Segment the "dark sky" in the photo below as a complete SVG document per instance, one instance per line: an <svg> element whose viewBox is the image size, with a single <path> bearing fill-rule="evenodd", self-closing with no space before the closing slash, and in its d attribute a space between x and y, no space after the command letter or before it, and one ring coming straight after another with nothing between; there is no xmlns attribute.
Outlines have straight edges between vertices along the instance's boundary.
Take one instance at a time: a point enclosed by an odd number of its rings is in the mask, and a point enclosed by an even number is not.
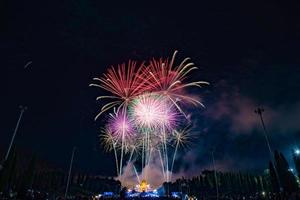
<svg viewBox="0 0 300 200"><path fill-rule="evenodd" d="M300 144L300 53L300 29L299 4L288 2L283 3L256 1L202 1L195 5L188 4L148 5L106 5L97 0L34 1L1 1L0 23L1 87L1 101L0 146L6 148L18 117L18 105L23 104L29 107L24 116L15 143L22 149L37 153L43 158L66 169L73 145L78 147L75 164L76 168L93 173L110 175L114 173L113 156L102 152L97 136L103 121L93 122L99 106L94 98L102 92L88 86L94 76L100 76L108 67L131 59L144 60L154 57L171 56L174 50L179 50L178 60L189 56L199 68L198 72L192 75L193 80L206 80L210 82L210 86L196 92L203 97L206 108L191 112L195 125L193 131L199 135L197 142L188 150L181 154L183 161L181 165L176 165L176 170L183 170L190 174L211 166L209 151L211 147L216 148L216 158L219 170L235 169L260 171L267 166L268 154L259 122L253 111L259 105L264 106L266 121L270 135L272 147L281 150L289 157L293 148ZM24 65L29 61L33 62L24 70Z"/></svg>

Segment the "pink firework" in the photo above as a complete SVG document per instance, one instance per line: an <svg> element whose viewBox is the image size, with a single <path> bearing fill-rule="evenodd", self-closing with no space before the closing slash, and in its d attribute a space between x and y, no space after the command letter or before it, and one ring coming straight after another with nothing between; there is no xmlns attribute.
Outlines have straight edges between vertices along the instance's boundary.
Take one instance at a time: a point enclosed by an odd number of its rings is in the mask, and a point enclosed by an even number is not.
<svg viewBox="0 0 300 200"><path fill-rule="evenodd" d="M94 83L89 85L101 88L111 93L113 95L105 96L101 96L97 97L97 101L98 100L106 98L114 100L107 104L102 107L100 112L96 117L96 119L104 112L118 105L118 111L122 107L126 108L129 102L132 98L141 94L147 89L146 84L147 79L146 75L148 74L146 69L143 63L138 66L135 61L128 61L127 66L125 63L118 65L116 69L112 66L101 78L94 78L93 80L101 82L98 84Z"/></svg>
<svg viewBox="0 0 300 200"><path fill-rule="evenodd" d="M110 113L110 117L108 121L107 127L110 131L112 135L115 139L116 141L121 140L123 135L126 140L131 139L135 134L134 126L133 126L132 122L124 112L118 111L120 112Z"/></svg>
<svg viewBox="0 0 300 200"><path fill-rule="evenodd" d="M135 124L140 128L155 129L164 127L170 129L175 127L177 120L178 114L174 108L172 104L168 103L168 102L163 96L151 94L144 94L139 96L134 99L129 107L129 113Z"/></svg>

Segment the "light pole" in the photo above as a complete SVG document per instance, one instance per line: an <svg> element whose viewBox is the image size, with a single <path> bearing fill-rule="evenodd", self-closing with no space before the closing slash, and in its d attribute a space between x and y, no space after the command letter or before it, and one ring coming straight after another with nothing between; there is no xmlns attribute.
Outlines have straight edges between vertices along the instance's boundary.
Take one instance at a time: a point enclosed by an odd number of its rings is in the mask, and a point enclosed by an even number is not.
<svg viewBox="0 0 300 200"><path fill-rule="evenodd" d="M19 106L20 110L20 112L18 120L16 126L14 130L13 135L11 139L11 141L6 154L4 162L5 161L7 160L11 150L11 148L14 142L15 137L19 127L20 122L22 118L23 114L27 108L28 107L23 106Z"/></svg>
<svg viewBox="0 0 300 200"><path fill-rule="evenodd" d="M73 147L72 156L71 157L69 169L67 183L65 193L65 200L67 197L67 195L69 187L71 173L73 164L74 156L76 149L76 147Z"/></svg>
<svg viewBox="0 0 300 200"><path fill-rule="evenodd" d="M280 191L282 191L281 183L279 177L275 161L273 161L274 159L273 160L273 155L271 147L268 136L266 127L263 119L263 115L264 109L259 107L253 111L255 112L255 113L259 115L261 123L263 128L263 132L268 148L270 154L271 162L274 162L274 168L275 172L279 187Z"/></svg>
<svg viewBox="0 0 300 200"><path fill-rule="evenodd" d="M18 120L13 133L8 149L4 159L4 162L8 159L10 152L16 136L19 126L21 120L24 113L27 108L26 106L21 106L23 105L19 106L20 110L20 112ZM32 64L32 61L27 62L24 66L24 70L25 69L31 64ZM3 167L0 163L0 172L3 168Z"/></svg>
<svg viewBox="0 0 300 200"><path fill-rule="evenodd" d="M216 190L217 200L219 200L219 194L218 185L217 174L215 164L214 153L214 149L211 149L212 161L213 163L214 175L216 187Z"/></svg>

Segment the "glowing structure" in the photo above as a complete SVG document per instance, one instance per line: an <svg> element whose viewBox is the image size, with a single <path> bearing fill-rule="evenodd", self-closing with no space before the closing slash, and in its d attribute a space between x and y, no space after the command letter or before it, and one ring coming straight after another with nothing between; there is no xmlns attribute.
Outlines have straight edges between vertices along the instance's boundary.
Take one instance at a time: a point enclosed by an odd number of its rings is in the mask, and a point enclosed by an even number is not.
<svg viewBox="0 0 300 200"><path fill-rule="evenodd" d="M148 176L147 171L153 155L159 156L164 181L170 181L175 160L178 148L186 146L190 139L190 127L182 127L183 124L191 124L183 107L189 104L197 106L199 105L204 107L199 98L189 93L187 89L191 87L200 87L208 83L204 81L188 82L187 75L192 71L197 69L189 58L184 59L179 65L174 65L175 57L177 52L176 50L171 59L153 59L148 62L143 62L139 65L134 61L129 61L127 65L123 64L109 68L107 72L100 78L92 79L98 83L89 84L105 90L111 94L97 97L97 100L106 99L113 100L102 106L95 119L105 112L109 112L107 122L101 136L104 147L108 151L114 151L117 173L121 178L123 167L123 159L127 158L128 164L131 164L137 177L141 191L146 191L149 186L146 181ZM141 160L141 182L135 164L137 160ZM170 157L172 160L169 166Z"/></svg>
<svg viewBox="0 0 300 200"><path fill-rule="evenodd" d="M136 185L136 190L139 192L148 192L150 190L150 186L147 182L147 181L143 179L140 183L141 184Z"/></svg>

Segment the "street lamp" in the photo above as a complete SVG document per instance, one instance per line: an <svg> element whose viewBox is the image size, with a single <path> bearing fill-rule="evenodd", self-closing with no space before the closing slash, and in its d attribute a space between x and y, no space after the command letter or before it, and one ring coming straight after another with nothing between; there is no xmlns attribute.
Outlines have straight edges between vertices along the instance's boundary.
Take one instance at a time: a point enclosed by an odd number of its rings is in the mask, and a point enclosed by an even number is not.
<svg viewBox="0 0 300 200"><path fill-rule="evenodd" d="M71 157L69 170L68 175L67 183L65 193L66 194L64 195L66 199L67 197L68 192L70 181L72 168L73 166L74 155L76 150L76 149L75 145L73 148L72 155Z"/></svg>
<svg viewBox="0 0 300 200"><path fill-rule="evenodd" d="M273 155L271 147L268 136L267 129L264 122L263 117L263 115L264 109L259 107L254 111L260 118L260 120L263 128L263 132L267 145L270 155L271 161L272 163L274 159L273 156ZM275 162L274 160L274 167L275 173L278 183L280 192L283 190L281 186L281 184L277 169Z"/></svg>
<svg viewBox="0 0 300 200"><path fill-rule="evenodd" d="M300 149L295 149L294 152L295 155L299 156L300 154Z"/></svg>
<svg viewBox="0 0 300 200"><path fill-rule="evenodd" d="M19 117L14 130L12 137L10 141L10 144L9 144L7 152L6 152L4 160L1 162L5 162L8 158L10 154L11 150L12 147L18 130L22 117L24 113L27 109L27 107L25 106L20 105L19 108L20 108L20 112ZM32 64L32 61L27 62L24 66L24 70L25 69L30 65ZM3 163L0 163L0 172L3 168Z"/></svg>
<svg viewBox="0 0 300 200"><path fill-rule="evenodd" d="M22 118L23 114L27 108L26 106L19 106L20 110L20 112L18 120L12 136L7 152L5 156L5 161L7 160L11 150L11 148L14 142L15 138L16 135L19 127L20 122Z"/></svg>

